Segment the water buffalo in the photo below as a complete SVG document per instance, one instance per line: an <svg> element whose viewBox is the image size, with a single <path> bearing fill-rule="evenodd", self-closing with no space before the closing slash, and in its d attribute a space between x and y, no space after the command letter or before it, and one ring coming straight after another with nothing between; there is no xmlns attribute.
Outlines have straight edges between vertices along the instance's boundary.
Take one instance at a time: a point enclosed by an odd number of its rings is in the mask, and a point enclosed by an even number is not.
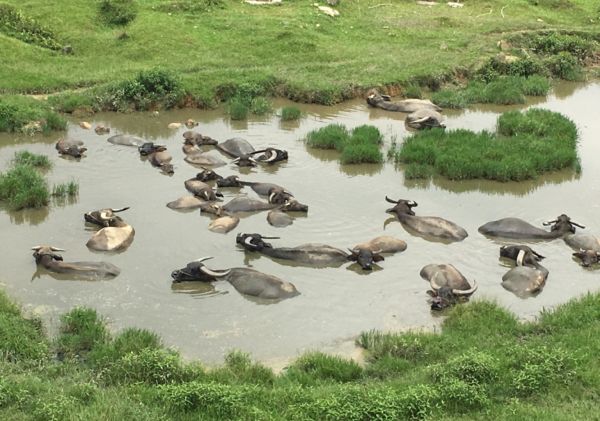
<svg viewBox="0 0 600 421"><path fill-rule="evenodd" d="M431 108L421 108L409 114L405 119L405 123L408 127L419 130L419 129L438 128L445 128L445 125L442 123L443 119L442 115L438 112Z"/></svg>
<svg viewBox="0 0 600 421"><path fill-rule="evenodd" d="M279 300L293 297L299 294L295 286L291 283L282 280L274 276L262 273L253 269L245 268L236 268L220 271L211 270L201 263L211 257L206 257L190 263L185 268L171 272L173 282L192 281L197 281L210 282L218 280L225 280L231 284L237 291L243 294L255 297L273 300Z"/></svg>
<svg viewBox="0 0 600 421"><path fill-rule="evenodd" d="M198 173L197 172L195 179L204 182L218 180L224 178L211 169L202 168L204 170Z"/></svg>
<svg viewBox="0 0 600 421"><path fill-rule="evenodd" d="M240 197L236 197L232 199L223 206L223 210L228 213L245 212L250 212L268 210L272 209L277 206L261 200L242 196Z"/></svg>
<svg viewBox="0 0 600 421"><path fill-rule="evenodd" d="M600 262L600 251L588 249L580 249L579 251L572 253L573 257L575 257L580 260L582 267L589 267Z"/></svg>
<svg viewBox="0 0 600 421"><path fill-rule="evenodd" d="M238 176L234 175L232 175L227 177L221 178L217 180L217 186L220 187L230 187L239 188L244 186L241 181L240 181Z"/></svg>
<svg viewBox="0 0 600 421"><path fill-rule="evenodd" d="M575 227L586 228L574 222L565 214L560 214L555 220L544 222L544 226L552 225L550 232L532 225L518 218L511 217L489 222L479 227L478 231L483 234L489 237L497 237L526 240L535 240L554 239L559 238L571 233L575 233Z"/></svg>
<svg viewBox="0 0 600 421"><path fill-rule="evenodd" d="M206 203L206 201L196 196L184 196L176 200L168 203L167 202L167 207L174 210L193 209L200 208L202 204Z"/></svg>
<svg viewBox="0 0 600 421"><path fill-rule="evenodd" d="M184 184L185 188L191 193L200 198L206 201L215 201L218 197L222 197L222 194L216 191L209 185L204 182L199 180L195 177L185 181Z"/></svg>
<svg viewBox="0 0 600 421"><path fill-rule="evenodd" d="M110 128L105 126L101 124L97 125L96 124L95 130L94 128L96 134L101 135L110 133Z"/></svg>
<svg viewBox="0 0 600 421"><path fill-rule="evenodd" d="M267 222L271 225L275 227L284 227L293 224L293 218L286 213L277 209L272 209L274 210L269 211L267 215Z"/></svg>
<svg viewBox="0 0 600 421"><path fill-rule="evenodd" d="M168 174L173 174L174 170L171 163L172 157L164 145L157 145L151 142L147 142L137 148L141 156L147 156L152 165L159 168L164 172Z"/></svg>
<svg viewBox="0 0 600 421"><path fill-rule="evenodd" d="M288 155L287 151L274 148L268 147L261 151L252 152L254 156L260 153L262 154L255 157L256 161L269 164L273 164L284 160L288 160Z"/></svg>
<svg viewBox="0 0 600 421"><path fill-rule="evenodd" d="M367 249L373 251L377 251L380 253L392 253L401 252L406 250L407 246L406 242L402 240L389 236L379 236L367 242L358 244L353 247L353 249Z"/></svg>
<svg viewBox="0 0 600 421"><path fill-rule="evenodd" d="M253 146L249 142L244 139L240 138L232 138L217 144L215 147L227 155L233 158L237 158L243 156L251 155L255 150Z"/></svg>
<svg viewBox="0 0 600 421"><path fill-rule="evenodd" d="M217 145L218 142L214 139L208 136L205 136L197 132L189 130L183 133L184 141L189 141L193 144L198 146L211 145Z"/></svg>
<svg viewBox="0 0 600 421"><path fill-rule="evenodd" d="M83 142L79 140L72 140L62 139L57 142L55 146L58 151L59 155L64 155L71 156L75 158L81 158L83 153L88 150L83 146Z"/></svg>
<svg viewBox="0 0 600 421"><path fill-rule="evenodd" d="M269 192L273 189L279 189L288 192L289 194L293 194L289 190L283 187L276 184L270 183L255 182L239 181L244 186L248 186L259 195L264 196L269 196Z"/></svg>
<svg viewBox="0 0 600 421"><path fill-rule="evenodd" d="M500 257L507 258L515 262L517 266L525 266L538 267L539 263L538 262L545 258L545 257L535 251L528 246L518 245L511 245L507 246L500 246Z"/></svg>
<svg viewBox="0 0 600 421"><path fill-rule="evenodd" d="M342 250L328 245L316 243L305 244L294 247L280 247L274 248L271 244L264 241L266 239L278 239L278 237L265 237L259 234L244 234L236 235L236 243L242 246L245 250L258 252L273 258L293 261L297 263L313 267L336 267L348 261L355 261L359 263L364 270L371 270L373 262L378 262L385 259L376 251L372 251L366 248L357 248L353 249L348 253Z"/></svg>
<svg viewBox="0 0 600 421"><path fill-rule="evenodd" d="M380 108L389 111L411 113L421 109L426 108L436 111L440 111L442 109L428 100L414 99L407 99L395 102L391 102L391 98L387 95L381 95L377 90L371 90L367 98L367 104L373 107Z"/></svg>
<svg viewBox="0 0 600 421"><path fill-rule="evenodd" d="M107 139L110 143L118 145L131 146L139 147L148 142L144 139L135 136L122 134L112 136Z"/></svg>
<svg viewBox="0 0 600 421"><path fill-rule="evenodd" d="M600 261L600 239L594 235L577 233L575 234L568 234L563 238L566 244L567 244L576 251L573 256L581 260L581 266L588 267Z"/></svg>
<svg viewBox="0 0 600 421"><path fill-rule="evenodd" d="M239 224L240 218L236 216L224 215L212 221L209 225L208 229L213 232L220 233L227 233L234 229Z"/></svg>
<svg viewBox="0 0 600 421"><path fill-rule="evenodd" d="M544 285L548 276L548 270L539 264L537 268L526 266L516 266L503 275L502 280L502 287L521 298L526 298L539 292L540 292Z"/></svg>
<svg viewBox="0 0 600 421"><path fill-rule="evenodd" d="M463 241L468 235L465 229L452 222L439 217L427 216L416 216L412 208L418 206L417 202L400 199L395 201L390 199L386 195L385 200L396 205L394 207L386 210L387 213L395 214L404 227L409 229L423 236L437 238L448 241Z"/></svg>
<svg viewBox="0 0 600 421"><path fill-rule="evenodd" d="M128 247L133 241L135 234L135 230L121 218L114 214L129 209L128 207L117 209L108 208L85 213L83 218L88 222L103 227L93 235L86 244L88 248L99 251L111 251L122 250Z"/></svg>
<svg viewBox="0 0 600 421"><path fill-rule="evenodd" d="M34 251L33 256L37 264L52 272L76 275L84 279L103 279L115 277L120 273L120 269L112 264L104 262L64 262L62 256L55 252L66 250L46 245L31 247Z"/></svg>
<svg viewBox="0 0 600 421"><path fill-rule="evenodd" d="M218 156L212 151L208 152L202 152L190 153L183 159L187 162L193 165L206 166L213 166L213 167L226 165L226 162Z"/></svg>
<svg viewBox="0 0 600 421"><path fill-rule="evenodd" d="M431 310L440 310L465 300L475 292L477 288L477 284L474 280L471 285L463 275L451 264L430 264L423 267L419 273L422 278L430 283L431 289L427 293L433 298L431 304Z"/></svg>

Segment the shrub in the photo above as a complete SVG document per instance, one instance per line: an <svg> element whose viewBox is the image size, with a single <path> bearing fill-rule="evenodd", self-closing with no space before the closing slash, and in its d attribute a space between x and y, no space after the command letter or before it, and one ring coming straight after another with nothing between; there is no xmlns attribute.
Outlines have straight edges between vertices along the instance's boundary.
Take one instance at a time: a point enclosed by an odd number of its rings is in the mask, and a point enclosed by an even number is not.
<svg viewBox="0 0 600 421"><path fill-rule="evenodd" d="M53 130L66 130L66 120L50 109L47 103L30 98L21 96L5 96L0 98L0 132L21 132L29 134L33 134L37 132L49 132Z"/></svg>
<svg viewBox="0 0 600 421"><path fill-rule="evenodd" d="M562 34L557 32L537 35L528 38L528 44L531 49L539 53L547 55L555 55L565 52L575 57L579 60L583 60L593 54L595 50L595 43L591 40L583 38L577 35Z"/></svg>
<svg viewBox="0 0 600 421"><path fill-rule="evenodd" d="M6 201L11 209L18 210L25 208L35 208L42 207L48 204L49 198L48 186L43 178L33 166L20 164L15 166L5 173L0 173L0 200Z"/></svg>
<svg viewBox="0 0 600 421"><path fill-rule="evenodd" d="M319 352L312 352L303 355L294 362L288 369L286 373L286 377L304 384L311 384L319 380L341 382L348 382L358 380L362 375L362 369L356 362L339 357L329 355Z"/></svg>
<svg viewBox="0 0 600 421"><path fill-rule="evenodd" d="M307 145L314 148L323 149L335 149L342 150L349 137L348 131L345 126L338 124L331 124L320 129L314 130L308 133L306 137Z"/></svg>
<svg viewBox="0 0 600 421"><path fill-rule="evenodd" d="M438 387L439 394L445 408L453 412L463 413L468 411L479 410L490 405L491 400L485 388L481 385L469 383L455 378L450 378Z"/></svg>
<svg viewBox="0 0 600 421"><path fill-rule="evenodd" d="M15 152L15 156L13 160L13 165L17 166L20 165L29 165L33 167L45 169L51 168L52 164L49 159L46 155L36 154L32 153L28 151L19 151Z"/></svg>
<svg viewBox="0 0 600 421"><path fill-rule="evenodd" d="M137 17L138 9L135 0L100 0L98 4L98 14L101 21L108 26L123 27L127 26L130 23Z"/></svg>
<svg viewBox="0 0 600 421"><path fill-rule="evenodd" d="M437 390L427 385L418 385L416 386L412 386L400 396L399 402L401 407L401 412L406 419L417 420L425 419L431 416L434 411L438 407L440 398Z"/></svg>
<svg viewBox="0 0 600 421"><path fill-rule="evenodd" d="M67 419L67 415L72 407L75 405L75 400L71 397L70 397L59 394L51 397L38 400L35 405L33 412L33 417L35 420L54 421L60 421Z"/></svg>
<svg viewBox="0 0 600 421"><path fill-rule="evenodd" d="M538 59L526 57L511 62L502 60L499 57L495 57L488 60L476 73L477 79L487 83L492 81L503 75L511 76L526 77L534 75L542 75L546 73L544 66Z"/></svg>
<svg viewBox="0 0 600 421"><path fill-rule="evenodd" d="M287 106L282 108L281 113L281 120L286 121L298 120L301 116L301 112L300 109L294 106Z"/></svg>
<svg viewBox="0 0 600 421"><path fill-rule="evenodd" d="M53 50L59 50L63 47L56 38L55 34L49 29L41 25L34 20L24 15L13 6L5 3L0 3L0 31L10 37L15 38L26 43Z"/></svg>
<svg viewBox="0 0 600 421"><path fill-rule="evenodd" d="M550 57L546 60L546 64L550 71L553 75L562 79L573 81L582 79L583 72L581 67L578 63L576 58L567 52L562 52Z"/></svg>
<svg viewBox="0 0 600 421"><path fill-rule="evenodd" d="M104 323L99 317L95 310L88 308L76 308L61 316L60 334L57 340L57 353L59 357L80 357L84 356L96 346L106 344L109 338L108 332Z"/></svg>
<svg viewBox="0 0 600 421"><path fill-rule="evenodd" d="M275 380L275 376L273 372L270 368L266 367L259 363L252 362L249 355L240 351L233 351L226 355L224 366L213 370L208 375L209 378L219 383L242 384L272 385Z"/></svg>

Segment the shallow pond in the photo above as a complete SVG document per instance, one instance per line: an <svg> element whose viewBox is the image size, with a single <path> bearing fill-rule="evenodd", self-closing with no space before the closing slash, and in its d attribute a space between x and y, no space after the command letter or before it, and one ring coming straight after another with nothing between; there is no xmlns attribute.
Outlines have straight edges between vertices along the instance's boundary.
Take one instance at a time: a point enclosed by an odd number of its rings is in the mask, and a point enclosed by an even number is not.
<svg viewBox="0 0 600 421"><path fill-rule="evenodd" d="M512 215L537 225L564 212L588 228L584 231L600 235L600 167L598 163L600 123L596 100L600 97L600 83L582 84L560 84L546 100L531 104L563 113L576 122L580 135L581 175L566 170L524 183L500 183L484 181L452 182L441 179L429 181L404 181L402 169L390 164L341 166L334 151L308 150L301 139L309 131L334 122L353 127L364 124L376 125L385 135L386 150L393 140L400 142L407 133L402 122L405 115L370 109L360 100L329 107L299 104L305 115L299 122L282 124L277 116L243 122L230 122L222 111L179 110L174 112L123 114L98 114L86 119L92 123L109 125L114 133L130 133L168 146L174 158L175 176L166 176L139 158L136 148L112 145L91 130L84 130L72 119L67 136L85 141L88 156L79 161L60 158L53 145L60 136L45 137L0 135L0 170L4 170L16 151L24 149L49 155L55 166L47 174L50 184L75 180L80 184L80 194L74 203L55 203L47 209L16 212L0 211L0 228L4 245L0 257L0 278L8 292L32 312L43 317L53 333L62 314L75 306L92 306L105 316L114 331L130 326L151 329L189 358L199 358L207 363L220 362L227 351L235 348L250 352L255 358L276 366L305 351L317 349L352 354L354 336L365 330L435 329L443 318L430 311L425 292L428 285L419 276L420 269L428 263L451 263L480 285L473 299L491 298L522 318L532 318L540 312L589 291L600 290L600 272L581 268L571 257L571 249L560 240L536 244L534 248L548 258L543 262L551 273L542 294L524 300L501 288L501 278L508 268L498 260L499 243L483 237L476 229L485 222ZM182 134L187 128L167 129L168 123L192 118L200 122L196 130L221 141L236 136L247 138L256 148L272 145L289 151L289 161L274 167L242 170L242 180L274 182L290 189L300 201L309 205L309 213L284 229L268 225L265 212L245 216L235 230L225 235L207 231L210 217L196 212L177 212L164 205L187 193L182 183L199 170L183 161ZM400 237L409 243L407 251L387 258L370 274L352 265L322 269L283 265L265 257L244 253L234 244L237 232L255 232L282 237L273 245L290 246L319 241L343 249L384 234ZM201 256L215 256L207 265L219 269L246 265L294 283L302 295L272 305L244 297L225 282L216 282L212 288L200 285L171 285L170 272ZM418 201L417 214L442 216L466 228L470 236L462 242L450 244L431 242L408 233L396 220L387 221L385 195ZM65 261L106 260L122 268L121 275L110 281L89 282L58 279L37 269L29 247L48 243L65 249ZM91 233L84 228L83 213L93 209L131 206L122 216L137 230L134 242L126 251L117 254L90 252L85 245ZM509 107L479 107L463 112L446 112L448 128L494 129L497 115ZM230 165L215 169L224 176L241 173L237 167ZM289 104L278 100L276 108ZM234 194L225 190L226 200Z"/></svg>

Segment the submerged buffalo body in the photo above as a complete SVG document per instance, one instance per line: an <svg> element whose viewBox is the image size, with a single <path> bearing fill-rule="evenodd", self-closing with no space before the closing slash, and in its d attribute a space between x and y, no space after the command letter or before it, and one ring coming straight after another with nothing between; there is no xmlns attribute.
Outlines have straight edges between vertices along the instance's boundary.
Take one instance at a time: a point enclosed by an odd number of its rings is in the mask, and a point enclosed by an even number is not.
<svg viewBox="0 0 600 421"><path fill-rule="evenodd" d="M145 140L146 139L130 135L121 134L112 136L107 139L110 143L118 145L131 146L139 147L146 143L150 143Z"/></svg>
<svg viewBox="0 0 600 421"><path fill-rule="evenodd" d="M507 290L522 298L526 298L540 292L545 284L548 275L548 271L542 267L536 268L528 266L516 266L503 275L502 280L502 286Z"/></svg>
<svg viewBox="0 0 600 421"><path fill-rule="evenodd" d="M518 218L509 217L487 223L479 227L478 231L484 235L491 237L496 237L526 240L549 240L562 237L567 234L575 232L575 227L586 228L574 222L566 215L562 214L553 221L548 221L543 223L544 226L552 225L550 232L534 226L527 222Z"/></svg>
<svg viewBox="0 0 600 421"><path fill-rule="evenodd" d="M115 277L120 274L120 269L114 265L106 262L64 262L62 257L56 252L65 250L50 246L37 246L32 248L34 251L33 255L37 264L42 266L51 272L76 275L86 279L103 279Z"/></svg>
<svg viewBox="0 0 600 421"><path fill-rule="evenodd" d="M468 235L465 229L450 221L439 217L427 216L416 216L412 208L418 206L417 202L400 199L395 201L390 199L386 195L386 201L396 204L393 208L386 210L387 213L391 213L397 216L398 220L406 227L426 237L433 237L448 241L463 241Z"/></svg>
<svg viewBox="0 0 600 421"><path fill-rule="evenodd" d="M419 130L421 129L434 128L445 128L445 125L442 123L443 119L442 115L437 111L431 108L421 108L411 113L406 117L405 122L408 127Z"/></svg>
<svg viewBox="0 0 600 421"><path fill-rule="evenodd" d="M212 221L209 225L208 229L213 232L220 233L227 233L234 229L240 223L240 218L236 216L225 215L218 218Z"/></svg>
<svg viewBox="0 0 600 421"><path fill-rule="evenodd" d="M564 238L565 243L575 250L577 251L573 253L574 257L580 260L582 266L589 267L600 262L600 239L594 235L577 233L576 234L566 235Z"/></svg>
<svg viewBox="0 0 600 421"><path fill-rule="evenodd" d="M238 158L244 156L252 154L255 150L253 146L249 142L244 139L240 138L232 138L217 144L216 147L221 151L227 155L234 158Z"/></svg>
<svg viewBox="0 0 600 421"><path fill-rule="evenodd" d="M422 278L430 283L431 290L427 291L428 295L432 296L431 310L441 310L467 298L477 290L477 284L473 280L472 286L463 275L451 264L430 264L423 267L419 273Z"/></svg>
<svg viewBox="0 0 600 421"><path fill-rule="evenodd" d="M58 151L60 155L64 155L71 156L75 158L81 158L83 153L87 151L87 148L83 147L83 142L78 140L62 139L57 142L55 146Z"/></svg>
<svg viewBox="0 0 600 421"><path fill-rule="evenodd" d="M416 99L408 99L392 102L389 96L380 94L376 90L372 90L367 97L367 104L373 107L380 108L389 111L411 113L424 108L431 109L436 111L440 111L442 109L428 100Z"/></svg>
<svg viewBox="0 0 600 421"><path fill-rule="evenodd" d="M128 207L118 209L109 208L85 213L84 218L87 222L103 227L91 236L86 245L88 248L99 251L113 251L122 250L128 247L133 241L135 234L135 230L120 217L114 214L129 209Z"/></svg>

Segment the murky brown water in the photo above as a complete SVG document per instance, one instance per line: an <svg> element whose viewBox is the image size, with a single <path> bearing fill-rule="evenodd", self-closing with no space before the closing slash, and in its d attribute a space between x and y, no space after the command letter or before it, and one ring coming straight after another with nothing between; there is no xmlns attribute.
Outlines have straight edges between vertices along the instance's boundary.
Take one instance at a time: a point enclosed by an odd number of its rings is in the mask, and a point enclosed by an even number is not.
<svg viewBox="0 0 600 421"><path fill-rule="evenodd" d="M522 300L500 287L501 277L508 269L498 262L498 244L478 234L477 227L488 221L514 215L537 225L564 212L596 234L600 234L600 168L598 164L600 123L597 101L600 96L600 84L561 84L548 99L535 105L564 113L576 122L580 133L579 153L583 169L580 176L567 171L521 183L499 183L483 181L455 182L437 179L428 182L403 180L403 172L391 163L380 165L340 166L335 152L308 150L300 139L310 130L335 122L354 127L363 124L374 124L385 134L386 146L405 137L404 115L369 109L359 100L332 107L298 105L307 115L298 123L282 124L277 116L241 123L229 122L220 111L182 110L162 113L157 117L144 113L127 115L99 114L87 120L93 124L104 123L115 133L129 133L169 145L177 172L170 178L139 159L137 149L109 144L104 137L71 124L68 135L85 141L89 153L80 162L59 158L54 147L57 137L0 136L0 169L4 170L15 151L24 149L49 155L55 166L48 175L51 184L75 179L81 186L77 202L53 205L48 209L10 213L0 209L0 227L3 245L0 257L0 280L11 295L45 319L54 330L61 314L78 305L95 307L115 331L130 325L154 330L187 357L218 363L229 349L237 348L250 352L255 358L273 364L312 349L352 353L352 336L369 329L436 328L442 318L430 312L425 292L427 285L419 276L420 267L430 263L453 263L468 277L480 283L474 299L491 298L525 319L583 293L600 289L600 272L583 269L571 259L571 250L560 240L535 245L536 250L547 257L545 265L551 273L545 288L538 297ZM274 182L291 189L299 200L310 205L309 215L280 230L266 223L266 212L244 217L237 229L224 236L206 230L211 218L195 212L181 213L168 209L164 204L186 194L183 182L198 170L185 162L180 148L184 129L168 130L167 123L191 118L200 122L199 131L220 140L240 135L257 147L272 145L289 150L290 161L277 167L252 169L241 179ZM382 262L382 269L366 274L346 265L339 268L317 269L278 264L267 258L244 254L235 245L236 232L254 232L282 237L272 242L283 247L317 241L344 248L386 233L406 240L409 249ZM215 256L209 267L224 268L247 265L295 283L302 295L270 306L243 297L224 281L213 287L171 284L169 272L205 255ZM385 195L418 201L417 214L442 216L466 228L470 235L465 241L448 245L430 242L407 233L397 221L387 223ZM45 243L67 249L65 260L106 260L122 268L122 274L112 281L90 282L59 280L44 272L38 273L29 247ZM84 228L83 212L106 207L132 206L123 216L137 231L132 247L119 254L93 253L84 246L91 233ZM493 129L498 114L508 107L479 107L463 112L446 112L448 128ZM223 177L240 172L234 165L216 169Z"/></svg>

